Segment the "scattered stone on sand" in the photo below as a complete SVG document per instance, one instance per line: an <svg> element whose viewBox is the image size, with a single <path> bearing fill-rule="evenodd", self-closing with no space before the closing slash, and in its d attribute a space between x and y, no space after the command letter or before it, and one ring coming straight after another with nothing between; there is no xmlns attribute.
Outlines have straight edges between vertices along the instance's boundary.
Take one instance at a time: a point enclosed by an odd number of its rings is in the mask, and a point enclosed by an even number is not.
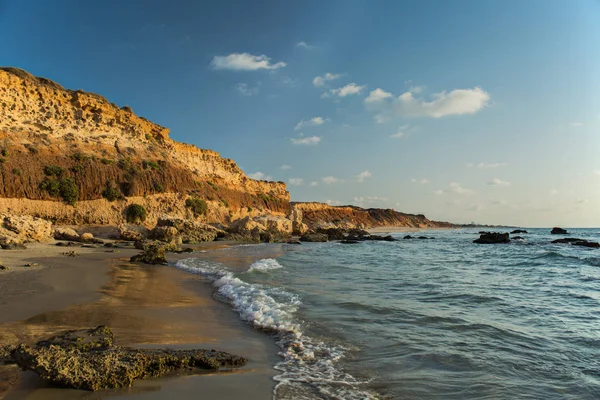
<svg viewBox="0 0 600 400"><path fill-rule="evenodd" d="M488 232L481 234L479 239L474 240L473 243L483 244L510 243L509 233Z"/></svg>
<svg viewBox="0 0 600 400"><path fill-rule="evenodd" d="M39 263L31 262L33 263L27 263L23 266L26 267L34 267L39 266Z"/></svg>
<svg viewBox="0 0 600 400"><path fill-rule="evenodd" d="M26 250L27 248L26 244L15 242L5 242L0 244L0 247L4 250Z"/></svg>
<svg viewBox="0 0 600 400"><path fill-rule="evenodd" d="M224 352L202 349L184 350L139 349L118 346L114 344L114 337L110 329L102 325L94 329L67 331L50 339L38 342L34 347L23 344L0 352L0 359L4 353L8 361L14 361L21 369L35 372L43 379L57 386L94 391L102 389L130 387L135 380L156 377L179 370L189 370L193 368L214 369L240 367L247 364L247 359Z"/></svg>
<svg viewBox="0 0 600 400"><path fill-rule="evenodd" d="M555 227L551 230L551 234L568 234L567 230L564 229L559 227Z"/></svg>
<svg viewBox="0 0 600 400"><path fill-rule="evenodd" d="M70 257L77 257L78 255L78 253L74 251L71 251L67 252L63 252L63 255Z"/></svg>
<svg viewBox="0 0 600 400"><path fill-rule="evenodd" d="M81 247L81 245L82 244L70 241L68 242L60 242L56 243L56 246L63 247Z"/></svg>
<svg viewBox="0 0 600 400"><path fill-rule="evenodd" d="M80 236L75 230L71 228L61 227L56 227L54 230L54 239L59 240L74 241L78 241L80 240Z"/></svg>
<svg viewBox="0 0 600 400"><path fill-rule="evenodd" d="M8 267L1 264L0 265L0 270L9 270L9 269Z"/></svg>

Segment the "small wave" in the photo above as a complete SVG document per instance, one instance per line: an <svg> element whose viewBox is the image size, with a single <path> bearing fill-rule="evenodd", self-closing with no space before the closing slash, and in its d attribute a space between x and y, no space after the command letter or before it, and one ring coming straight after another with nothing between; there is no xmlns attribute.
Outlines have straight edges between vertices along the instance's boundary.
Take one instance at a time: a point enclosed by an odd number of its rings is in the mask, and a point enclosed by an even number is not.
<svg viewBox="0 0 600 400"><path fill-rule="evenodd" d="M278 263L275 259L269 258L265 259L262 259L255 262L250 266L247 272L265 272L271 270L278 269L282 268L282 265Z"/></svg>
<svg viewBox="0 0 600 400"><path fill-rule="evenodd" d="M275 336L277 345L281 348L280 354L284 359L274 367L282 373L274 378L278 382L274 390L275 399L290 399L324 397L351 399L376 399L377 396L361 388L366 382L360 381L339 369L336 362L345 356L347 348L334 345L304 335L301 324L295 320L294 315L301 303L299 297L280 288L257 284L250 284L240 279L221 265L196 259L185 259L177 262L175 267L188 272L198 274L212 281L213 285L218 288L216 296L220 299L231 304L242 320L251 324L257 329ZM263 259L252 264L248 271L265 271L283 267L273 259Z"/></svg>
<svg viewBox="0 0 600 400"><path fill-rule="evenodd" d="M538 259L570 259L581 260L581 258L576 256L574 256L564 255L558 252L552 251L546 251L541 254L533 258Z"/></svg>

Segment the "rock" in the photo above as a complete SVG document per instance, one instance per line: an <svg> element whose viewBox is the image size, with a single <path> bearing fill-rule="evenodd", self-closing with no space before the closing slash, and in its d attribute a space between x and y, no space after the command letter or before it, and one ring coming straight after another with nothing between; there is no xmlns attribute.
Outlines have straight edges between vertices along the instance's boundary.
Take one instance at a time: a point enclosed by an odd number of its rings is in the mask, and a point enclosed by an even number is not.
<svg viewBox="0 0 600 400"><path fill-rule="evenodd" d="M428 238L424 236L420 236L417 238L423 240L424 239L428 239Z"/></svg>
<svg viewBox="0 0 600 400"><path fill-rule="evenodd" d="M0 214L0 241L7 243L49 242L52 238L52 223L41 218L26 216L17 216L10 214Z"/></svg>
<svg viewBox="0 0 600 400"><path fill-rule="evenodd" d="M25 250L28 248L22 243L11 242L9 243L1 243L0 246L3 250Z"/></svg>
<svg viewBox="0 0 600 400"><path fill-rule="evenodd" d="M142 232L140 227L138 226L126 224L118 225L119 238L122 240L131 241L137 241L142 239L148 236L143 232Z"/></svg>
<svg viewBox="0 0 600 400"><path fill-rule="evenodd" d="M80 241L80 236L75 230L71 228L57 227L54 231L53 238L57 240L76 241Z"/></svg>
<svg viewBox="0 0 600 400"><path fill-rule="evenodd" d="M222 352L201 349L183 350L141 349L116 346L110 328L99 327L91 330L68 331L45 341L38 342L34 348L23 344L11 350L10 355L13 361L24 370L36 372L41 378L57 386L94 391L102 389L130 387L134 380L155 377L181 370L193 368L218 369L222 367L239 367L247 364L247 359Z"/></svg>
<svg viewBox="0 0 600 400"><path fill-rule="evenodd" d="M346 232L344 229L338 228L321 228L316 230L316 233L320 234L324 234L327 235L329 241L338 240L342 240L346 238Z"/></svg>
<svg viewBox="0 0 600 400"><path fill-rule="evenodd" d="M414 239L413 238L411 235L407 235L402 238L404 239L408 239L406 240L410 239Z"/></svg>
<svg viewBox="0 0 600 400"><path fill-rule="evenodd" d="M56 243L56 246L65 247L77 247L81 246L81 244L73 242L60 242Z"/></svg>
<svg viewBox="0 0 600 400"><path fill-rule="evenodd" d="M551 242L551 243L558 244L571 244L571 245L587 247L592 248L600 248L600 244L596 242L592 242L584 239L574 238L560 238L562 239L557 239Z"/></svg>
<svg viewBox="0 0 600 400"><path fill-rule="evenodd" d="M288 217L292 223L292 233L295 235L302 235L308 231L308 227L303 221L303 215L301 210L297 207L292 206L290 214Z"/></svg>
<svg viewBox="0 0 600 400"><path fill-rule="evenodd" d="M39 266L39 263L27 263L23 266L26 267L34 267Z"/></svg>
<svg viewBox="0 0 600 400"><path fill-rule="evenodd" d="M77 255L79 254L74 251L70 251L68 252L64 252L63 255L70 257L74 257L79 256Z"/></svg>
<svg viewBox="0 0 600 400"><path fill-rule="evenodd" d="M6 345L4 346L0 346L0 366L2 365L13 364L14 362L12 355L12 352L15 350L16 346L12 345Z"/></svg>
<svg viewBox="0 0 600 400"><path fill-rule="evenodd" d="M288 244L297 245L301 245L301 242L298 240L290 240L284 243Z"/></svg>
<svg viewBox="0 0 600 400"><path fill-rule="evenodd" d="M516 236L512 237L512 240L524 240L524 238L520 236Z"/></svg>
<svg viewBox="0 0 600 400"><path fill-rule="evenodd" d="M300 237L300 241L303 242L327 242L329 237L325 234L319 233L308 233Z"/></svg>
<svg viewBox="0 0 600 400"><path fill-rule="evenodd" d="M512 234L524 234L528 233L527 230L516 229L509 233Z"/></svg>
<svg viewBox="0 0 600 400"><path fill-rule="evenodd" d="M358 240L343 240L341 241L340 242L340 243L345 244L357 244L361 242Z"/></svg>
<svg viewBox="0 0 600 400"><path fill-rule="evenodd" d="M375 235L368 235L370 236L366 236L362 239L360 240L377 241L396 241L396 239L390 235L385 236Z"/></svg>
<svg viewBox="0 0 600 400"><path fill-rule="evenodd" d="M568 234L567 230L558 227L554 227L551 231L551 234Z"/></svg>
<svg viewBox="0 0 600 400"><path fill-rule="evenodd" d="M132 256L130 259L131 262L139 262L149 264L167 264L166 255L166 245L159 241L146 241L143 243L139 242L136 242L136 248L140 248L137 243L140 243L140 245L143 250L140 254Z"/></svg>
<svg viewBox="0 0 600 400"><path fill-rule="evenodd" d="M100 239L94 237L92 233L84 233L80 235L80 241L89 243L102 244L104 243L104 241Z"/></svg>
<svg viewBox="0 0 600 400"><path fill-rule="evenodd" d="M1 264L0 265L0 270L9 270L9 269L8 267Z"/></svg>
<svg viewBox="0 0 600 400"><path fill-rule="evenodd" d="M164 217L158 220L157 225L152 232L153 232L160 227L172 227L176 229L181 237L183 243L192 244L214 241L219 234L225 235L225 231L216 228L210 225L184 219L180 218Z"/></svg>
<svg viewBox="0 0 600 400"><path fill-rule="evenodd" d="M481 234L480 238L473 241L473 243L485 244L508 243L510 242L509 233L504 233L491 232L487 233Z"/></svg>

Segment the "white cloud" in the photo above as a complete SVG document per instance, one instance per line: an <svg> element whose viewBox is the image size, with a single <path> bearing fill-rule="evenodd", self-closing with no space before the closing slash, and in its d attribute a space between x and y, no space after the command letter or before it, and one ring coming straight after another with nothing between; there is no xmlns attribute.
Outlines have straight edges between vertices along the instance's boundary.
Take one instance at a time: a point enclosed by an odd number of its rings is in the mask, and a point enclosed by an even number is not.
<svg viewBox="0 0 600 400"><path fill-rule="evenodd" d="M319 116L318 117L314 117L308 120L303 120L298 123L295 127L295 130L299 130L305 127L318 126L323 124L329 120L325 119Z"/></svg>
<svg viewBox="0 0 600 400"><path fill-rule="evenodd" d="M286 62L279 62L272 64L270 58L263 54L258 56L247 53L233 53L226 56L215 56L209 65L215 70L251 71L264 69L269 70L273 70L287 66Z"/></svg>
<svg viewBox="0 0 600 400"><path fill-rule="evenodd" d="M235 90L241 94L242 95L246 96L250 96L255 95L259 93L259 88L257 87L252 88L247 85L249 84L243 83L239 83L235 85Z"/></svg>
<svg viewBox="0 0 600 400"><path fill-rule="evenodd" d="M360 183L364 182L364 180L371 177L373 175L367 170L365 170L357 175L357 181Z"/></svg>
<svg viewBox="0 0 600 400"><path fill-rule="evenodd" d="M392 138L401 138L405 136L405 134L404 129L405 131L407 127L408 129L408 125L404 125L404 126L399 127L396 133L395 133L389 136Z"/></svg>
<svg viewBox="0 0 600 400"><path fill-rule="evenodd" d="M383 101L394 96L390 93L385 91L379 88L376 89L370 92L369 96L363 101L368 104L371 103L378 103Z"/></svg>
<svg viewBox="0 0 600 400"><path fill-rule="evenodd" d="M571 122L570 125L572 127L578 127L583 126L583 123L581 122Z"/></svg>
<svg viewBox="0 0 600 400"><path fill-rule="evenodd" d="M429 180L425 178L419 179L414 178L410 180L412 181L410 182L422 184L426 184L430 182Z"/></svg>
<svg viewBox="0 0 600 400"><path fill-rule="evenodd" d="M334 184L339 182L339 179L333 176L322 177L322 182L328 184Z"/></svg>
<svg viewBox="0 0 600 400"><path fill-rule="evenodd" d="M471 89L457 89L448 93L444 91L433 95L434 100L428 101L414 97L412 92L406 92L399 96L395 105L396 112L402 116L415 117L429 117L438 118L451 115L473 114L486 106L490 98L489 94L478 86Z"/></svg>
<svg viewBox="0 0 600 400"><path fill-rule="evenodd" d="M289 165L282 165L280 168L280 169L284 170L288 170L293 168Z"/></svg>
<svg viewBox="0 0 600 400"><path fill-rule="evenodd" d="M318 182L314 181L311 181L309 185L309 186L313 187L318 186Z"/></svg>
<svg viewBox="0 0 600 400"><path fill-rule="evenodd" d="M382 114L375 114L373 118L376 124L382 124L387 123L391 121L391 119L389 116Z"/></svg>
<svg viewBox="0 0 600 400"><path fill-rule="evenodd" d="M303 184L303 178L290 178L289 181L290 184L295 186L299 186Z"/></svg>
<svg viewBox="0 0 600 400"><path fill-rule="evenodd" d="M443 190L438 190L433 193L436 195L441 195L449 193L452 193L462 195L470 195L474 193L474 191L469 189L464 188L459 184L456 182L453 182L449 183L448 188Z"/></svg>
<svg viewBox="0 0 600 400"><path fill-rule="evenodd" d="M291 141L294 145L316 145L320 143L321 139L321 137L316 136L312 136L310 137L292 138Z"/></svg>
<svg viewBox="0 0 600 400"><path fill-rule="evenodd" d="M478 212L484 209L485 209L485 207L481 205L477 204L475 204L465 208L465 210L470 211Z"/></svg>
<svg viewBox="0 0 600 400"><path fill-rule="evenodd" d="M328 72L321 76L318 76L313 79L313 85L316 87L322 87L329 81L335 80L340 78L342 74L336 74L330 73Z"/></svg>
<svg viewBox="0 0 600 400"><path fill-rule="evenodd" d="M258 171L260 172L251 173L247 175L249 178L257 180L265 180L270 181L274 179L272 177L267 175L262 172Z"/></svg>
<svg viewBox="0 0 600 400"><path fill-rule="evenodd" d="M340 201L336 200L329 200L329 199L325 201L325 203L331 206L338 206L343 204Z"/></svg>
<svg viewBox="0 0 600 400"><path fill-rule="evenodd" d="M487 185L492 186L509 186L510 184L510 182L504 181L498 178L494 178L493 180L487 183Z"/></svg>
<svg viewBox="0 0 600 400"><path fill-rule="evenodd" d="M550 194L555 195L560 193L559 190L558 190L554 188L550 190Z"/></svg>
<svg viewBox="0 0 600 400"><path fill-rule="evenodd" d="M322 95L321 98L326 98L334 96L341 97L345 97L351 95L356 95L361 93L361 91L367 86L361 86L353 82L344 86L340 88L335 89L331 89L327 92Z"/></svg>
<svg viewBox="0 0 600 400"><path fill-rule="evenodd" d="M313 50L318 48L318 47L314 45L310 45L304 41L299 41L294 47L301 48L308 50Z"/></svg>
<svg viewBox="0 0 600 400"><path fill-rule="evenodd" d="M354 203L362 207L366 205L387 202L389 199L385 197L369 196L365 197L354 197L353 200Z"/></svg>
<svg viewBox="0 0 600 400"><path fill-rule="evenodd" d="M600 170L594 170L594 174L600 176Z"/></svg>
<svg viewBox="0 0 600 400"><path fill-rule="evenodd" d="M505 162L501 162L489 163L481 162L478 164L471 163L467 164L468 169L469 168L493 168L506 167L508 164Z"/></svg>

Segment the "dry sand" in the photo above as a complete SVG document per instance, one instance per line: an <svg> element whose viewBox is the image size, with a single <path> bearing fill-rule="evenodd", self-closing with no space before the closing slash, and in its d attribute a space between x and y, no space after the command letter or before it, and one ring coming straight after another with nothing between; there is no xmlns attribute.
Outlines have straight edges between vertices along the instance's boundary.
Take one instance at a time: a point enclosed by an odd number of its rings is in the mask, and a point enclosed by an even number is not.
<svg viewBox="0 0 600 400"><path fill-rule="evenodd" d="M26 250L0 251L0 259L10 270L0 272L0 345L21 342L33 342L62 330L106 325L112 328L119 344L147 347L190 348L212 348L229 352L249 358L249 365L234 372L176 376L136 382L131 389L106 390L93 393L76 390L51 388L34 373L20 372L13 366L0 366L0 399L79 399L124 398L132 396L143 399L195 399L199 397L226 399L270 399L275 382L271 378L276 374L272 367L278 361L277 348L272 339L240 321L230 307L213 299L211 286L199 277L169 267L132 264L126 261L137 250L121 249L118 254L102 249L69 248L35 244ZM61 254L74 249L80 256L68 257ZM27 262L37 262L41 266L23 267ZM208 250L215 245L200 246ZM176 255L169 261L184 257Z"/></svg>

